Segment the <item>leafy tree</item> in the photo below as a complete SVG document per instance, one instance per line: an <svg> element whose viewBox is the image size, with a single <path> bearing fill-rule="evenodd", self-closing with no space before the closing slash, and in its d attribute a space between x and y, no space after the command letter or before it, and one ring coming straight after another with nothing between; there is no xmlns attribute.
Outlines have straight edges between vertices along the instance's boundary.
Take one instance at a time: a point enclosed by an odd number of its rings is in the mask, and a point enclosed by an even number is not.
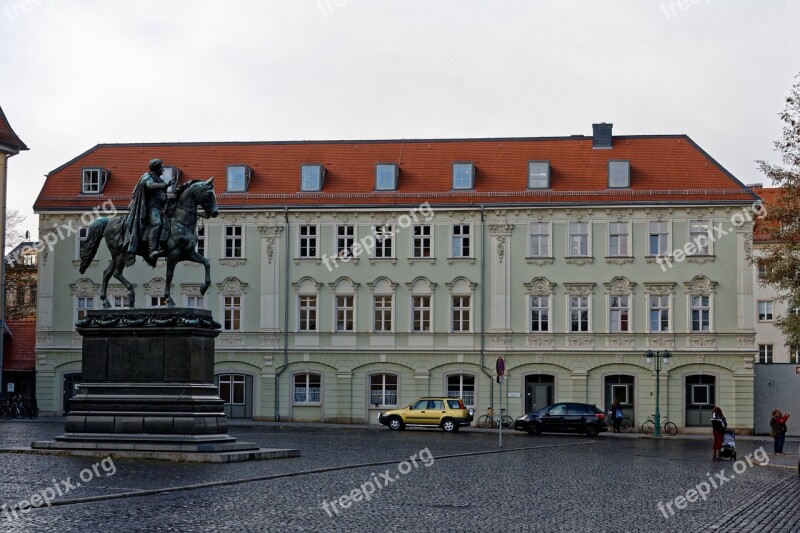
<svg viewBox="0 0 800 533"><path fill-rule="evenodd" d="M783 165L772 164L762 160L758 162L762 172L771 180L774 185L782 188L778 201L766 205L767 214L757 227L757 232L767 238L760 255L752 259L763 273L762 282L776 288L782 300L788 302L790 309L800 306L800 81L793 86L787 98L785 108L779 115L784 124L781 138L773 144L781 156ZM800 314L791 312L775 322L786 338L786 345L792 347L800 347Z"/></svg>

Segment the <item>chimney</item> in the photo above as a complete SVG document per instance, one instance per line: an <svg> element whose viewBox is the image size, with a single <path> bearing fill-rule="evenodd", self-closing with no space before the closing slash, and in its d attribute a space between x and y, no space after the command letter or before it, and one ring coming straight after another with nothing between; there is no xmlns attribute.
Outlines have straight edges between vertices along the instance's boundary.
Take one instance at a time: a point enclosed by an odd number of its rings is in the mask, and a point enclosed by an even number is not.
<svg viewBox="0 0 800 533"><path fill-rule="evenodd" d="M613 124L603 123L598 124L593 124L593 149L612 149L612 132Z"/></svg>

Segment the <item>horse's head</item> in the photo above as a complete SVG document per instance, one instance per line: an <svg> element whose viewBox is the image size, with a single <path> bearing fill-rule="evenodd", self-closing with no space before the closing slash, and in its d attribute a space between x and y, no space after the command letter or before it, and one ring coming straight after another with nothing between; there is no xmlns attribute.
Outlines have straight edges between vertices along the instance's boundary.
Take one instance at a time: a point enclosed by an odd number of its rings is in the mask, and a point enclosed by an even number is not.
<svg viewBox="0 0 800 533"><path fill-rule="evenodd" d="M216 198L213 186L213 175L209 180L202 182L201 189L203 193L198 199L198 203L204 208L204 215L206 218L213 217L217 217L219 214Z"/></svg>

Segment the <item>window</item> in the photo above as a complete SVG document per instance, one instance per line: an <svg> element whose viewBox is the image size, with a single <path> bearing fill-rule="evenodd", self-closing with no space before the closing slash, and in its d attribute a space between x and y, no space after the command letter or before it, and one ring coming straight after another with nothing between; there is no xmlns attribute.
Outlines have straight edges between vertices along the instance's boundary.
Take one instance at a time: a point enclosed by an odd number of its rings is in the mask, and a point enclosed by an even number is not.
<svg viewBox="0 0 800 533"><path fill-rule="evenodd" d="M451 398L461 398L467 408L475 407L475 377L470 375L451 375L447 377L447 396Z"/></svg>
<svg viewBox="0 0 800 533"><path fill-rule="evenodd" d="M89 194L99 194L102 190L106 181L108 174L106 170L99 168L82 169L82 193Z"/></svg>
<svg viewBox="0 0 800 533"><path fill-rule="evenodd" d="M112 296L112 308L126 308L130 307L129 296Z"/></svg>
<svg viewBox="0 0 800 533"><path fill-rule="evenodd" d="M88 228L83 227L78 230L77 244L78 248L77 249L77 255L76 259L80 259L83 254L85 250L88 236Z"/></svg>
<svg viewBox="0 0 800 533"><path fill-rule="evenodd" d="M686 255L710 255L710 249L709 226L708 222L702 221L690 221L689 228L690 228L689 241L694 244L693 253ZM693 250L690 246L688 249Z"/></svg>
<svg viewBox="0 0 800 533"><path fill-rule="evenodd" d="M412 296L412 331L419 333L427 333L431 332L431 296Z"/></svg>
<svg viewBox="0 0 800 533"><path fill-rule="evenodd" d="M320 403L321 383L321 374L304 373L294 375L294 403Z"/></svg>
<svg viewBox="0 0 800 533"><path fill-rule="evenodd" d="M717 401L715 392L716 386L716 377L707 375L690 375L685 377L685 425L688 427L710 427L711 410Z"/></svg>
<svg viewBox="0 0 800 533"><path fill-rule="evenodd" d="M530 223L530 257L549 257L549 223Z"/></svg>
<svg viewBox="0 0 800 533"><path fill-rule="evenodd" d="M708 385L692 385L691 390L691 403L695 405L711 405L710 396L710 389Z"/></svg>
<svg viewBox="0 0 800 533"><path fill-rule="evenodd" d="M301 191L319 191L321 190L325 172L323 165L303 165L301 168Z"/></svg>
<svg viewBox="0 0 800 533"><path fill-rule="evenodd" d="M710 297L702 295L690 295L691 315L691 332L705 332L710 331Z"/></svg>
<svg viewBox="0 0 800 533"><path fill-rule="evenodd" d="M352 249L355 241L355 227L351 225L341 225L336 227L336 255L339 257L352 257L353 253Z"/></svg>
<svg viewBox="0 0 800 533"><path fill-rule="evenodd" d="M354 332L354 296L350 295L338 295L335 300L336 304L336 332Z"/></svg>
<svg viewBox="0 0 800 533"><path fill-rule="evenodd" d="M396 406L398 401L398 380L396 375L390 374L375 374L370 377L370 405L375 407L392 406Z"/></svg>
<svg viewBox="0 0 800 533"><path fill-rule="evenodd" d="M376 332L392 332L392 296L374 296L374 319L373 330Z"/></svg>
<svg viewBox="0 0 800 533"><path fill-rule="evenodd" d="M570 332L589 332L589 296L570 296L569 299L570 323Z"/></svg>
<svg viewBox="0 0 800 533"><path fill-rule="evenodd" d="M758 301L758 321L773 321L773 301Z"/></svg>
<svg viewBox="0 0 800 533"><path fill-rule="evenodd" d="M530 296L531 318L531 332L549 332L549 296Z"/></svg>
<svg viewBox="0 0 800 533"><path fill-rule="evenodd" d="M629 316L629 296L625 295L609 296L610 304L610 332L615 333L626 332L630 331Z"/></svg>
<svg viewBox="0 0 800 533"><path fill-rule="evenodd" d="M376 164L376 190L396 190L397 186L397 182L398 168L396 164Z"/></svg>
<svg viewBox="0 0 800 533"><path fill-rule="evenodd" d="M243 258L243 247L242 226L225 226L224 254L224 258Z"/></svg>
<svg viewBox="0 0 800 533"><path fill-rule="evenodd" d="M757 279L759 280L763 280L767 275L767 269L765 265L759 264L757 266Z"/></svg>
<svg viewBox="0 0 800 533"><path fill-rule="evenodd" d="M204 297L202 296L186 295L186 307L200 309L204 309Z"/></svg>
<svg viewBox="0 0 800 533"><path fill-rule="evenodd" d="M154 308L167 307L168 303L167 298L163 296L149 296L149 307Z"/></svg>
<svg viewBox="0 0 800 533"><path fill-rule="evenodd" d="M549 161L531 161L529 164L529 176L528 187L532 189L549 188L550 184L550 170Z"/></svg>
<svg viewBox="0 0 800 533"><path fill-rule="evenodd" d="M609 224L609 257L628 257L630 254L628 248L628 222L614 222Z"/></svg>
<svg viewBox="0 0 800 533"><path fill-rule="evenodd" d="M452 332L470 332L470 296L452 296Z"/></svg>
<svg viewBox="0 0 800 533"><path fill-rule="evenodd" d="M453 189L474 189L474 165L471 163L453 163Z"/></svg>
<svg viewBox="0 0 800 533"><path fill-rule="evenodd" d="M94 301L93 297L77 297L76 305L77 311L77 319L80 320L84 319L86 315L86 311L94 308Z"/></svg>
<svg viewBox="0 0 800 533"><path fill-rule="evenodd" d="M299 296L299 332L313 332L317 331L317 296Z"/></svg>
<svg viewBox="0 0 800 533"><path fill-rule="evenodd" d="M630 166L629 161L609 161L608 168L608 183L609 188L625 188L630 187Z"/></svg>
<svg viewBox="0 0 800 533"><path fill-rule="evenodd" d="M650 319L650 332L656 333L659 332L669 332L669 295L649 295Z"/></svg>
<svg viewBox="0 0 800 533"><path fill-rule="evenodd" d="M431 257L432 244L431 243L431 230L432 226L428 225L417 225L413 227L412 256L414 258L426 258Z"/></svg>
<svg viewBox="0 0 800 533"><path fill-rule="evenodd" d="M391 225L383 225L375 228L374 233L376 241L374 251L374 257L379 258L389 258L393 257L393 229Z"/></svg>
<svg viewBox="0 0 800 533"><path fill-rule="evenodd" d="M251 175L251 171L249 167L245 165L231 165L227 167L227 192L245 192L248 187Z"/></svg>
<svg viewBox="0 0 800 533"><path fill-rule="evenodd" d="M589 222L569 222L569 255L575 257L584 257L589 255Z"/></svg>
<svg viewBox="0 0 800 533"><path fill-rule="evenodd" d="M317 257L317 226L313 225L301 225L299 228L299 258L313 258Z"/></svg>
<svg viewBox="0 0 800 533"><path fill-rule="evenodd" d="M660 221L649 221L649 245L648 254L651 256L668 256L668 223Z"/></svg>
<svg viewBox="0 0 800 533"><path fill-rule="evenodd" d="M759 344L758 346L759 350L758 363L767 364L771 364L774 362L773 353L773 344Z"/></svg>
<svg viewBox="0 0 800 533"><path fill-rule="evenodd" d="M36 253L26 253L22 255L22 264L25 266L35 266L37 263L37 257Z"/></svg>
<svg viewBox="0 0 800 533"><path fill-rule="evenodd" d="M242 374L221 374L219 377L219 395L223 400L225 404L243 405L245 402L245 376Z"/></svg>
<svg viewBox="0 0 800 533"><path fill-rule="evenodd" d="M241 296L224 296L223 303L223 330L228 331L240 331L241 327L240 319L241 319Z"/></svg>
<svg viewBox="0 0 800 533"><path fill-rule="evenodd" d="M470 225L458 224L453 226L452 231L452 257L470 257Z"/></svg>
<svg viewBox="0 0 800 533"><path fill-rule="evenodd" d="M197 237L197 244L195 249L198 254L205 257L205 226L196 225Z"/></svg>
<svg viewBox="0 0 800 533"><path fill-rule="evenodd" d="M790 358L789 362L795 364L800 364L800 350L796 347L792 347L790 350L789 356Z"/></svg>

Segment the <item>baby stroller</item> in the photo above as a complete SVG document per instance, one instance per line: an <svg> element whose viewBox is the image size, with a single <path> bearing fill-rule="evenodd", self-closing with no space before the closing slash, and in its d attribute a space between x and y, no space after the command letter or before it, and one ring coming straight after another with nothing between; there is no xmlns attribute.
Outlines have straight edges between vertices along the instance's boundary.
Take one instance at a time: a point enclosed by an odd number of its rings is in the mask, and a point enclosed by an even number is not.
<svg viewBox="0 0 800 533"><path fill-rule="evenodd" d="M735 429L729 428L725 430L723 436L723 442L719 453L719 457L725 459L736 460L735 439Z"/></svg>

